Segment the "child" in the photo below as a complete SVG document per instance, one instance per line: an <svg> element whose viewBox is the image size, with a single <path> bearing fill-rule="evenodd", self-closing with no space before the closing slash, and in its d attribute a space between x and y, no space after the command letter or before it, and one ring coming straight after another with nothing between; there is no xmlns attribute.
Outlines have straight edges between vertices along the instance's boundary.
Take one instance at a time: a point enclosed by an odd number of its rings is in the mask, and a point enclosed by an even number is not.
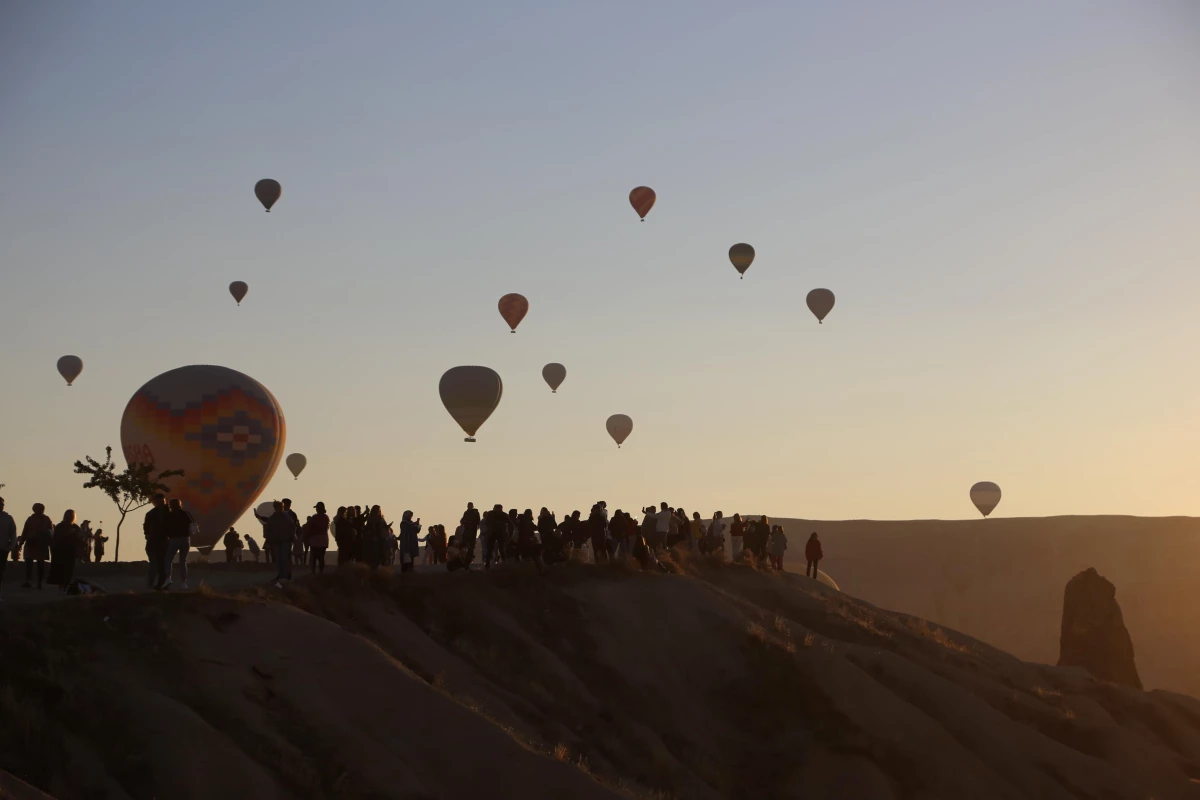
<svg viewBox="0 0 1200 800"><path fill-rule="evenodd" d="M95 534L94 552L96 561L98 564L102 560L105 550L105 543L109 541L109 537L103 535L103 529L98 529Z"/></svg>

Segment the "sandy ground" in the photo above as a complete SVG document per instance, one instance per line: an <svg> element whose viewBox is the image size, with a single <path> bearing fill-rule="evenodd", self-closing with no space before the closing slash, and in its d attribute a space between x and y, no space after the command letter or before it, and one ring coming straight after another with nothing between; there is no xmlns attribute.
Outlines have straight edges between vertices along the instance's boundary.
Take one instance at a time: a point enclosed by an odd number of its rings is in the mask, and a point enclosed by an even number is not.
<svg viewBox="0 0 1200 800"><path fill-rule="evenodd" d="M701 798L1012 799L1200 800L1200 700L1098 683L1081 671L1029 664L962 634L872 606L803 577L680 557L669 574L641 572L626 565L565 565L544 575L518 563L483 573L392 575L350 566L271 591L116 594L0 611L0 768L60 798L378 798L577 797ZM264 576L235 570L233 579Z"/></svg>

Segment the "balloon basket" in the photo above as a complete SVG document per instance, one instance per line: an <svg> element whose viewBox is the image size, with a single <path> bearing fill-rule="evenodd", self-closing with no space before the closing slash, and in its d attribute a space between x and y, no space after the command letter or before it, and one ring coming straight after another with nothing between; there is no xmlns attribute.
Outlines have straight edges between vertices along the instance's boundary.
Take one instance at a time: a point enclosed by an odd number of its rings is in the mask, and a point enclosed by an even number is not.
<svg viewBox="0 0 1200 800"><path fill-rule="evenodd" d="M467 437L463 440L466 442L472 443L476 442L476 439L472 437Z"/></svg>

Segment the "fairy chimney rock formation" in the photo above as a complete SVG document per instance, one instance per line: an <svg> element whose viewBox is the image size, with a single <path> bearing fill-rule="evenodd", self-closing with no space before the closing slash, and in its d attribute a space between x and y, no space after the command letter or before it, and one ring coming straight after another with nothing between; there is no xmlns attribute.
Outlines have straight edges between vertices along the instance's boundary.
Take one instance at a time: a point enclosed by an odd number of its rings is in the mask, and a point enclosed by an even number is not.
<svg viewBox="0 0 1200 800"><path fill-rule="evenodd" d="M1141 689L1142 685L1136 669L1133 645L1115 597L1115 586L1092 567L1073 577L1066 585L1061 629L1059 666L1079 666L1088 670L1095 678Z"/></svg>

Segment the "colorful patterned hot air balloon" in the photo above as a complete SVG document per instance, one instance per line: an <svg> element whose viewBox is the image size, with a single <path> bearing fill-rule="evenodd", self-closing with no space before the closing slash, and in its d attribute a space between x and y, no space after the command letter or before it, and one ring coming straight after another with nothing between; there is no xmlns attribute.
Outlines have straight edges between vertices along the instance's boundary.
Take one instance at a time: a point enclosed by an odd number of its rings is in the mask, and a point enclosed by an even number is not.
<svg viewBox="0 0 1200 800"><path fill-rule="evenodd" d="M248 286L245 282L239 281L234 281L229 286L229 291L239 306L241 301L246 295L248 291Z"/></svg>
<svg viewBox="0 0 1200 800"><path fill-rule="evenodd" d="M460 366L449 369L442 377L439 383L439 393L444 406L467 435L466 442L474 442L475 433L490 416L498 405L502 397L503 387L500 376L492 369L480 366Z"/></svg>
<svg viewBox="0 0 1200 800"><path fill-rule="evenodd" d="M78 356L70 355L66 355L59 358L57 362L57 369L62 377L66 380L68 386L72 386L75 379L81 374L83 367L83 362Z"/></svg>
<svg viewBox="0 0 1200 800"><path fill-rule="evenodd" d="M521 294L511 293L503 296L498 303L499 312L513 333L529 310L528 300Z"/></svg>
<svg viewBox="0 0 1200 800"><path fill-rule="evenodd" d="M552 390L552 393L556 393L557 388L562 384L566 376L566 369L562 364L556 363L549 363L544 366L542 372L542 376Z"/></svg>
<svg viewBox="0 0 1200 800"><path fill-rule="evenodd" d="M656 202L656 194L654 190L645 186L640 186L635 188L630 192L629 201L631 205L643 222L646 217Z"/></svg>
<svg viewBox="0 0 1200 800"><path fill-rule="evenodd" d="M806 302L811 312L817 317L819 324L823 324L823 320L833 308L835 302L835 298L833 292L827 289L819 288L809 292L806 298Z"/></svg>
<svg viewBox="0 0 1200 800"><path fill-rule="evenodd" d="M972 502L985 518L991 513L1001 500L1001 488L996 484L989 481L983 481L973 485L970 490L970 498Z"/></svg>
<svg viewBox="0 0 1200 800"><path fill-rule="evenodd" d="M619 448L633 430L633 421L629 416L622 414L614 414L607 419L606 424L607 431L617 444Z"/></svg>
<svg viewBox="0 0 1200 800"><path fill-rule="evenodd" d="M755 250L751 245L744 243L739 243L732 246L729 250L729 259L742 278L744 278L744 273L751 265L755 257Z"/></svg>
<svg viewBox="0 0 1200 800"><path fill-rule="evenodd" d="M172 497L179 498L199 526L200 533L192 537L192 544L205 554L250 507L272 477L282 457L286 434L285 418L276 399L263 385L241 373L221 366L201 365L173 369L150 380L135 393L126 406L121 423L121 440L127 462L153 464L156 471L182 469L185 475L168 480Z"/></svg>
<svg viewBox="0 0 1200 800"><path fill-rule="evenodd" d="M280 199L282 190L281 185L278 181L271 179L261 179L256 184L254 188L255 195L269 213L273 205Z"/></svg>
<svg viewBox="0 0 1200 800"><path fill-rule="evenodd" d="M293 479L298 479L299 474L306 468L307 460L303 454L298 453L288 454L285 460L286 465L295 478Z"/></svg>

